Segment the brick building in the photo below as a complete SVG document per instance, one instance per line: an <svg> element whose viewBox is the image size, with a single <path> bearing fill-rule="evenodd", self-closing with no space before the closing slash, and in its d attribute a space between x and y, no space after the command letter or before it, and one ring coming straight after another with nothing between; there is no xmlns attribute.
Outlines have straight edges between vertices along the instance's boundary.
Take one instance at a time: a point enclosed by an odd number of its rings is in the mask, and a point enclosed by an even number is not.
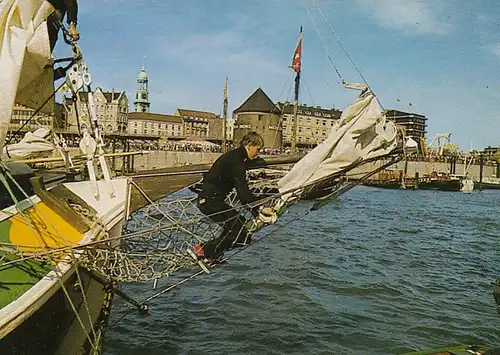
<svg viewBox="0 0 500 355"><path fill-rule="evenodd" d="M342 111L335 109L325 109L318 106L308 106L304 104L298 106L297 115L298 120L297 125L297 146L314 146L320 143L327 138L334 123L340 118ZM294 116L294 104L288 103L277 103L281 114L281 118L283 130L283 145L290 146L292 137Z"/></svg>
<svg viewBox="0 0 500 355"><path fill-rule="evenodd" d="M15 104L12 112L11 119L9 123L9 131L15 132L19 130L21 134L29 131L33 131L39 128L43 127L52 130L54 127L54 115L38 112L32 119L35 110L18 104Z"/></svg>
<svg viewBox="0 0 500 355"><path fill-rule="evenodd" d="M246 134L252 131L258 132L264 138L264 146L267 148L281 148L282 138L282 132L279 123L280 120L279 111L276 106L260 87L243 103L243 104L233 111L234 126L233 139L233 144L237 144L242 138Z"/></svg>
<svg viewBox="0 0 500 355"><path fill-rule="evenodd" d="M165 139L174 138L180 139L184 137L183 132L183 122L182 118L178 116L145 112L131 112L128 117L128 131L130 135L148 136L148 135L161 137Z"/></svg>
<svg viewBox="0 0 500 355"><path fill-rule="evenodd" d="M125 91L117 91L113 90L109 92L105 91L98 87L93 94L97 117L101 126L103 134L115 134L126 133L128 129L128 100ZM81 129L90 127L89 120L91 119L88 108L88 93L84 92L78 92L80 104L78 108L78 115ZM66 97L63 103L67 111L66 118L66 132L73 133L78 133L78 125L76 112L74 112L73 101Z"/></svg>

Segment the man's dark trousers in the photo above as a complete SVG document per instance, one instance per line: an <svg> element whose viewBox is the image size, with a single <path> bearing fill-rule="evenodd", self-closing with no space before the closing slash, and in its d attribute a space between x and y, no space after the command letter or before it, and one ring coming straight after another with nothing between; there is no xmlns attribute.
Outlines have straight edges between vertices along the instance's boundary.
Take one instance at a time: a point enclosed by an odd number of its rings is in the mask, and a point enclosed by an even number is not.
<svg viewBox="0 0 500 355"><path fill-rule="evenodd" d="M220 237L206 242L202 247L207 258L214 258L221 254L222 252L231 248L251 241L248 230L245 226L246 219L241 215L232 207L224 201L219 199L198 197L197 204L201 212L209 217L213 221L223 225L223 230Z"/></svg>

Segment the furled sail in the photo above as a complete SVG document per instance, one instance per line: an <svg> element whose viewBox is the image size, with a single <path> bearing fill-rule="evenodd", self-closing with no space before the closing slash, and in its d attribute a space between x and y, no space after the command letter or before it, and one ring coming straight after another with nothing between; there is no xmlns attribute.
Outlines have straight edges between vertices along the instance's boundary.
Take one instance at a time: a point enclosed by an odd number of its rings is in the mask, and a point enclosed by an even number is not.
<svg viewBox="0 0 500 355"><path fill-rule="evenodd" d="M0 5L0 78L0 132L0 147L3 146L10 121L12 111L15 101L29 107L38 108L50 95L53 91L53 79L51 65L51 56L47 28L46 19L54 9L49 3L43 0L1 0ZM53 108L49 105L43 108L45 112L50 112Z"/></svg>
<svg viewBox="0 0 500 355"><path fill-rule="evenodd" d="M15 160L46 156L52 152L55 148L54 144L49 141L52 132L49 129L41 127L33 132L27 132L23 138L19 143L5 145L3 148L3 158Z"/></svg>
<svg viewBox="0 0 500 355"><path fill-rule="evenodd" d="M279 181L278 186L281 193L286 192L321 180L342 170L358 164L366 160L384 156L388 154L397 147L397 129L392 121L387 120L375 96L365 84L352 84L344 82L345 87L362 91L356 101L345 109L340 118L333 127L328 137L294 166L292 170Z"/></svg>

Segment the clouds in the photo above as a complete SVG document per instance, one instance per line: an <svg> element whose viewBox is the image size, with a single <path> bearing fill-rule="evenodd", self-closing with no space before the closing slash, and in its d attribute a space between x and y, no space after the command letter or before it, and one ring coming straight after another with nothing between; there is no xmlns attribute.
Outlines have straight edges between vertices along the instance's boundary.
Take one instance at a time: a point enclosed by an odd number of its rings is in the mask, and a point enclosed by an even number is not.
<svg viewBox="0 0 500 355"><path fill-rule="evenodd" d="M500 59L500 42L495 42L497 43L491 43L485 46L486 49L495 55Z"/></svg>
<svg viewBox="0 0 500 355"><path fill-rule="evenodd" d="M275 101L289 99L294 81L287 79L299 26L304 25L304 43L301 103L343 108L356 97L351 91L343 89L329 63L327 56L304 7L306 2L339 70L347 81L360 80L351 63L344 55L311 0L232 1L226 0L151 0L135 2L128 0L81 0L81 18L79 22L82 49L93 75L95 85L122 90L126 89L132 104L135 90L137 75L143 62L150 79L150 96L153 112L173 113L178 106L221 113L224 78L229 76L229 113L238 106L259 86ZM470 140L486 145L496 145L500 134L492 123L497 118L500 75L499 67L500 51L500 10L495 2L465 3L461 1L407 0L315 0L386 108L401 108L429 116L429 136L452 130L455 142L465 147ZM472 116L474 120L474 129L469 128Z"/></svg>
<svg viewBox="0 0 500 355"><path fill-rule="evenodd" d="M247 72L259 73L261 75L282 74L287 67L272 58L276 56L271 47L255 42L251 37L247 37L234 30L221 31L208 33L198 33L182 35L176 37L175 42L171 42L163 49L163 55L177 60L197 65L203 66L207 71L211 71L222 68L229 71L237 69Z"/></svg>
<svg viewBox="0 0 500 355"><path fill-rule="evenodd" d="M443 35L449 33L452 28L445 13L445 7L441 2L429 0L356 0L360 8L374 17L380 27L388 29L393 29L401 31L406 34L416 35L423 35L432 34Z"/></svg>

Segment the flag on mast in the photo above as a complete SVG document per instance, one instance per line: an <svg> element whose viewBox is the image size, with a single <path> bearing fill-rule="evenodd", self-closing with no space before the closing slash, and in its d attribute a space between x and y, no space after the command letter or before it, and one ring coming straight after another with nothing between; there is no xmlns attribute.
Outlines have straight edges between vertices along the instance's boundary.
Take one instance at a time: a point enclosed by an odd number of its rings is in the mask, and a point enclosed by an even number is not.
<svg viewBox="0 0 500 355"><path fill-rule="evenodd" d="M300 72L301 68L301 59L302 39L302 28L301 26L299 36L299 40L296 47L291 67L296 73Z"/></svg>

